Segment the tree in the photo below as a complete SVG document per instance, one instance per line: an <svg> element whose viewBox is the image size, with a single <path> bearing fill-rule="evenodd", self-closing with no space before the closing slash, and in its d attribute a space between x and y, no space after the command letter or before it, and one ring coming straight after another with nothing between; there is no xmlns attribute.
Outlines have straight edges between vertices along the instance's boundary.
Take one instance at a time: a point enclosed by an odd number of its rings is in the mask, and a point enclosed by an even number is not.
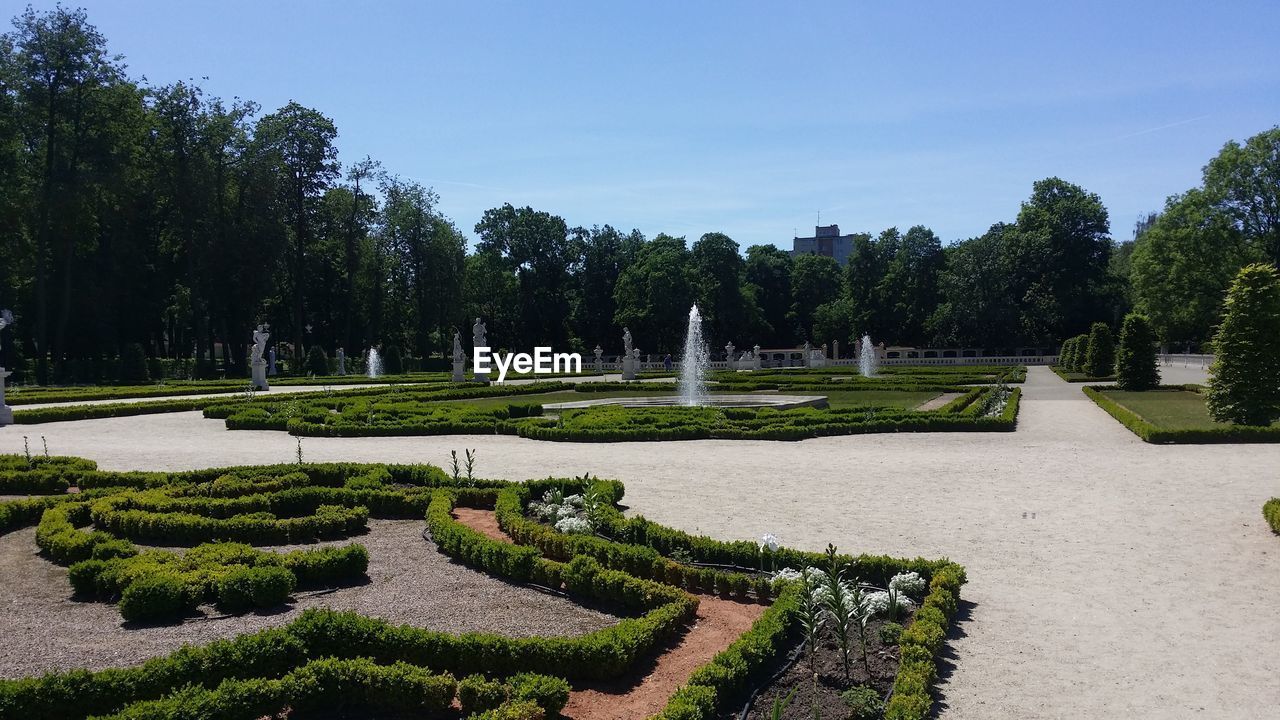
<svg viewBox="0 0 1280 720"><path fill-rule="evenodd" d="M496 253L504 259L518 279L518 307L520 322L512 338L513 346L547 345L562 348L568 341L570 258L567 226L562 218L527 207L517 209L508 203L499 208L487 210L474 231L481 237L476 249Z"/></svg>
<svg viewBox="0 0 1280 720"><path fill-rule="evenodd" d="M1132 254L1130 274L1136 310L1148 317L1159 340L1166 343L1203 341L1209 338L1221 314L1224 295L1238 269L1250 259L1258 257L1228 215L1212 204L1210 196L1202 190L1194 189L1184 194L1170 197L1163 212L1137 240Z"/></svg>
<svg viewBox="0 0 1280 720"><path fill-rule="evenodd" d="M737 243L723 233L706 233L694 244L690 253L694 287L703 321L703 334L713 345L735 339L743 343L751 320L760 314L743 290L744 263Z"/></svg>
<svg viewBox="0 0 1280 720"><path fill-rule="evenodd" d="M1088 343L1082 367L1083 372L1090 377L1102 377L1114 374L1115 354L1114 339L1109 327L1104 323L1099 322L1092 325L1088 338Z"/></svg>
<svg viewBox="0 0 1280 720"><path fill-rule="evenodd" d="M1280 416L1280 277L1274 265L1255 263L1241 269L1227 294L1223 320L1214 339L1215 360L1211 366L1206 400L1210 415L1217 422L1256 426L1268 425Z"/></svg>
<svg viewBox="0 0 1280 720"><path fill-rule="evenodd" d="M1119 344L1116 354L1116 369L1117 385L1121 390L1132 391L1144 391L1153 389L1159 385L1160 379L1156 356L1155 339L1149 322L1146 317L1136 313L1129 313L1124 319L1119 338Z"/></svg>
<svg viewBox="0 0 1280 720"><path fill-rule="evenodd" d="M792 276L792 304L791 315L803 336L812 340L814 314L819 306L838 299L843 291L843 280L840 266L833 258L814 254L805 254L795 258Z"/></svg>
<svg viewBox="0 0 1280 720"><path fill-rule="evenodd" d="M319 199L339 173L335 140L337 132L334 122L320 112L291 101L285 107L259 120L255 138L264 152L272 159L279 177L283 203L291 233L291 261L289 265L292 302L292 317L295 359L301 361L305 340L305 299L308 282L306 271L308 255L314 240L313 228Z"/></svg>
<svg viewBox="0 0 1280 720"><path fill-rule="evenodd" d="M1009 249L1016 227L1003 223L996 223L982 236L951 245L944 253L944 269L940 272L938 282L941 302L928 321L928 328L937 344L947 346L998 348L1007 347L1017 341L1019 330L1019 310L1012 284L1011 253Z"/></svg>
<svg viewBox="0 0 1280 720"><path fill-rule="evenodd" d="M856 337L858 329L854 324L855 309L852 301L847 296L822 304L815 309L813 323L813 337L815 344L820 345L829 342L841 342L847 348L856 347Z"/></svg>
<svg viewBox="0 0 1280 720"><path fill-rule="evenodd" d="M615 325L630 328L637 346L653 353L679 352L684 339L689 311L696 298L689 271L690 257L683 238L660 234L640 249L634 262L621 273L614 294L616 306Z"/></svg>
<svg viewBox="0 0 1280 720"><path fill-rule="evenodd" d="M790 347L796 343L796 331L791 317L793 260L790 254L772 245L761 245L748 247L744 274L748 293L752 293L761 312L763 324L761 331L763 336L759 342L766 347Z"/></svg>
<svg viewBox="0 0 1280 720"><path fill-rule="evenodd" d="M1280 127L1274 127L1250 138L1242 145L1234 141L1228 142L1219 154L1204 168L1203 188L1218 209L1228 216L1247 241L1271 263L1280 263Z"/></svg>
<svg viewBox="0 0 1280 720"><path fill-rule="evenodd" d="M608 225L588 229L579 227L571 231L572 256L578 258L575 279L576 292L573 299L572 324L575 335L587 350L599 344L603 347L616 340L614 321L616 310L614 291L621 273L630 265L645 242L644 236L636 229L625 235Z"/></svg>
<svg viewBox="0 0 1280 720"><path fill-rule="evenodd" d="M939 304L938 276L943 266L944 256L940 239L928 228L918 225L909 229L896 246L896 252L888 261L879 291L881 298L877 311L885 316L879 322L882 331L889 335L889 339L897 344L910 345L922 345L927 342L926 323ZM869 323L860 327L869 328Z"/></svg>
<svg viewBox="0 0 1280 720"><path fill-rule="evenodd" d="M515 328L518 318L518 281L505 260L493 250L478 252L466 258L464 281L467 316L461 332L465 343L470 343L472 321L476 316L485 319L489 344L496 347L513 347Z"/></svg>

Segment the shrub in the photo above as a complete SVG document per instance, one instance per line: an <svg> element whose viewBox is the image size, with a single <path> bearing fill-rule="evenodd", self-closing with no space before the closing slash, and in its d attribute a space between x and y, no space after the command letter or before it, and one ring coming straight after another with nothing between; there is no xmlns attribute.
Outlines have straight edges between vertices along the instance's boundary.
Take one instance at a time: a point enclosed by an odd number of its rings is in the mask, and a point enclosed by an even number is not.
<svg viewBox="0 0 1280 720"><path fill-rule="evenodd" d="M1253 264L1241 269L1226 296L1224 317L1213 342L1215 358L1211 366L1207 395L1207 405L1211 416L1218 422L1264 427L1280 416L1280 276L1273 265Z"/></svg>
<svg viewBox="0 0 1280 720"><path fill-rule="evenodd" d="M512 701L532 701L552 716L557 716L568 702L570 690L568 682L560 678L531 673L523 673L511 677L508 681L510 688L510 697Z"/></svg>
<svg viewBox="0 0 1280 720"><path fill-rule="evenodd" d="M1273 532L1280 534L1280 498L1273 498L1264 504L1263 509L1263 514L1270 526Z"/></svg>
<svg viewBox="0 0 1280 720"><path fill-rule="evenodd" d="M167 574L153 574L131 584L124 590L119 605L122 617L128 622L139 622L166 621L179 617L194 608L195 604L191 599L187 588L180 578Z"/></svg>
<svg viewBox="0 0 1280 720"><path fill-rule="evenodd" d="M459 682L457 694L464 716L475 713L480 713L497 708L506 701L506 689L501 682L489 680L482 675L476 674L464 678Z"/></svg>
<svg viewBox="0 0 1280 720"><path fill-rule="evenodd" d="M1154 336L1148 319L1143 315L1131 313L1125 317L1122 325L1116 357L1116 372L1117 386L1122 390L1131 391L1147 391L1159 386L1160 378L1157 362Z"/></svg>
<svg viewBox="0 0 1280 720"><path fill-rule="evenodd" d="M330 374L327 355L321 346L317 344L313 344L308 350L306 358L306 372L315 376L325 376Z"/></svg>
<svg viewBox="0 0 1280 720"><path fill-rule="evenodd" d="M237 568L228 573L218 582L217 593L219 608L228 612L237 613L253 608L268 608L282 604L295 589L297 580L294 574L287 569L275 566Z"/></svg>
<svg viewBox="0 0 1280 720"><path fill-rule="evenodd" d="M545 720L547 713L533 701L517 701L505 704L498 708L474 717L474 720Z"/></svg>
<svg viewBox="0 0 1280 720"><path fill-rule="evenodd" d="M896 645L899 643L903 629L901 625L895 622L887 622L880 628L879 635L881 642L886 645Z"/></svg>
<svg viewBox="0 0 1280 720"><path fill-rule="evenodd" d="M1099 322L1093 324L1089 333L1087 347L1081 368L1084 373L1092 377L1103 377L1111 375L1114 370L1115 358L1114 341L1110 328L1104 323Z"/></svg>
<svg viewBox="0 0 1280 720"><path fill-rule="evenodd" d="M404 370L403 358L400 349L397 345L392 344L385 347L381 354L384 374L393 375L403 374Z"/></svg>
<svg viewBox="0 0 1280 720"><path fill-rule="evenodd" d="M857 686L842 693L841 699L849 709L849 720L873 720L880 717L884 707L882 700L874 688L867 686Z"/></svg>
<svg viewBox="0 0 1280 720"><path fill-rule="evenodd" d="M149 373L146 355L142 345L137 343L129 343L122 346L120 352L119 375L119 381L124 384L141 384L149 381Z"/></svg>

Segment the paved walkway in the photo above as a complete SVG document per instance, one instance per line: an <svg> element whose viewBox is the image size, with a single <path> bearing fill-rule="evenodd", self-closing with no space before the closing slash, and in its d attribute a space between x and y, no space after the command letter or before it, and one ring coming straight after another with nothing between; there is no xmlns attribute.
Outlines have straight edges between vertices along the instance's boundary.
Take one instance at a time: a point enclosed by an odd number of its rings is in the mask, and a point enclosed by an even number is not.
<svg viewBox="0 0 1280 720"><path fill-rule="evenodd" d="M954 559L969 568L964 617L951 641L940 687L943 718L1099 718L1264 717L1280 708L1280 541L1261 520L1260 505L1280 492L1280 445L1152 446L1140 441L1045 367L1030 368L1017 432L872 435L826 438L795 443L752 441L591 444L549 443L504 436L303 439L306 460L447 462L450 449L477 448L480 474L515 479L590 472L626 481L628 506L654 520L723 538L753 539L772 531L786 544L819 550L830 540L844 549ZM22 435L47 435L50 452L94 457L106 469L186 468L293 460L296 439L279 432L229 431L195 412L0 428L0 452L22 452Z"/></svg>

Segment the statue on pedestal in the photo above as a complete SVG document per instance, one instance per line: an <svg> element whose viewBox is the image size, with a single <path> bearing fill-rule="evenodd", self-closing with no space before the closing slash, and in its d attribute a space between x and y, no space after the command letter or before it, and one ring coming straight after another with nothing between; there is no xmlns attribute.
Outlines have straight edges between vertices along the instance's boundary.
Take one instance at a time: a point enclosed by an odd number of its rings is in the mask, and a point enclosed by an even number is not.
<svg viewBox="0 0 1280 720"><path fill-rule="evenodd" d="M486 326L480 317L477 317L473 326L473 348L488 347L487 334ZM489 377L488 372L481 373L476 371L473 375L473 380L480 382L489 382Z"/></svg>
<svg viewBox="0 0 1280 720"><path fill-rule="evenodd" d="M597 344L594 349L595 363L595 373L603 373L603 350L600 345Z"/></svg>
<svg viewBox="0 0 1280 720"><path fill-rule="evenodd" d="M4 390L6 378L13 373L7 370L0 364L0 426L8 425L13 423L13 414L12 410L6 403ZM0 332L6 327L13 324L14 319L11 311L7 309L0 311Z"/></svg>
<svg viewBox="0 0 1280 720"><path fill-rule="evenodd" d="M451 380L454 382L465 382L465 354L462 347L460 332L455 330L453 339L452 362L452 375Z"/></svg>
<svg viewBox="0 0 1280 720"><path fill-rule="evenodd" d="M267 374L267 367L264 358L267 342L270 336L269 331L269 325L259 324L252 334L253 344L251 352L251 373L253 387L258 390L269 390L269 385L266 378Z"/></svg>
<svg viewBox="0 0 1280 720"><path fill-rule="evenodd" d="M624 333L623 337L624 351L621 361L621 366L622 380L626 381L631 380L637 380L637 375L636 368L638 364L638 357L639 353L638 349L633 347L633 339L628 327L624 327Z"/></svg>
<svg viewBox="0 0 1280 720"><path fill-rule="evenodd" d="M726 360L728 364L728 370L736 370L735 353L736 348L732 340L725 345L726 355Z"/></svg>
<svg viewBox="0 0 1280 720"><path fill-rule="evenodd" d="M336 353L337 374L341 376L347 374L345 366L345 353L343 347L338 347Z"/></svg>

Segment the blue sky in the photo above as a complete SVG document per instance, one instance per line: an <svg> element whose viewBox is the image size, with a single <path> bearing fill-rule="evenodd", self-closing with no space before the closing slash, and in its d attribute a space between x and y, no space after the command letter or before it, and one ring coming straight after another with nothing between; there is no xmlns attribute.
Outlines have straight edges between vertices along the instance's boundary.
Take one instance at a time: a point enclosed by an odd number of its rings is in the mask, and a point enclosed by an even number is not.
<svg viewBox="0 0 1280 720"><path fill-rule="evenodd" d="M1280 123L1280 2L1088 2L883 3L677 2L275 2L136 1L82 3L135 76L160 84L193 77L215 95L253 99L268 112L293 99L326 112L338 124L340 158L349 163L370 154L392 172L436 187L443 211L469 234L485 209L506 202L554 212L573 225L602 224L689 236L721 230L745 246L772 242L788 248L794 230L810 235L817 215L848 232L926 224L948 242L980 234L994 221L1011 220L1036 179L1056 174L1099 194L1111 213L1113 236L1128 240L1135 218L1199 182L1201 168L1228 139L1242 139Z"/></svg>

